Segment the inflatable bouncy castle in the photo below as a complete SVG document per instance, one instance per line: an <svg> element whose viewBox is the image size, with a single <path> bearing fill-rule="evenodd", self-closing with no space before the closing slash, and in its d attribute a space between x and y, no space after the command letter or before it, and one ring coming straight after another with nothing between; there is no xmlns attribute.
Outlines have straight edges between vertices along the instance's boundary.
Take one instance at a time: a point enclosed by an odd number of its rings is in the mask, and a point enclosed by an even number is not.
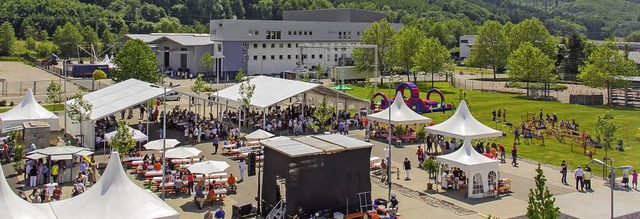
<svg viewBox="0 0 640 219"><path fill-rule="evenodd" d="M410 82L403 82L398 85L396 89L396 94L399 90L403 95L405 90L405 89L409 89L410 97L402 96L405 101L406 105L416 112L421 114L425 113L438 112L443 112L448 110L452 110L452 104L446 104L444 94L438 89L434 88L428 91L425 100L421 99L418 87L414 83ZM391 104L396 97L394 97L390 100L384 93L378 92L372 97L371 106L371 110L377 112L386 109ZM435 93L440 96L440 102L430 99L431 95ZM379 104L376 104L375 98L380 97L382 98Z"/></svg>

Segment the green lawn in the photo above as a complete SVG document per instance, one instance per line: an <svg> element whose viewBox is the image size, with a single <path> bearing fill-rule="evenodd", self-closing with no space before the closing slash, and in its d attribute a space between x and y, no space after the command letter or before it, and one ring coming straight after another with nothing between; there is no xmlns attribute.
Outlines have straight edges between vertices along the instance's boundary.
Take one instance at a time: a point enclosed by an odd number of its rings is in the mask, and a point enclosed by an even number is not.
<svg viewBox="0 0 640 219"><path fill-rule="evenodd" d="M63 110L63 104L53 104L51 105L43 105L44 108L50 111L54 111L54 107L56 112L57 111ZM6 106L8 107L4 107L0 108L0 113L3 113L8 111L14 107Z"/></svg>
<svg viewBox="0 0 640 219"><path fill-rule="evenodd" d="M614 158L616 166L631 165L637 168L640 167L640 160L635 156L640 150L634 147L640 146L634 135L640 126L640 110L631 108L600 106L585 106L544 101L528 100L522 95L505 94L471 91L467 91L472 113L476 119L491 127L507 133L508 137L491 140L503 143L509 150L513 144L513 137L512 130L500 123L491 122L492 116L490 111L504 107L507 111L507 121L518 125L527 112L536 113L542 108L545 114L557 113L559 119L575 119L580 126L580 130L585 130L591 134L596 116L604 114L608 110L612 110L621 129L618 134L623 139L625 146L625 152L610 150L609 155ZM578 165L584 166L589 160L588 156L571 152L570 145L561 143L553 137L547 137L545 141L545 146L529 145L522 143L519 148L519 155L526 158L557 165L564 159L574 168ZM439 82L434 85L440 88L445 95L445 100L449 103L458 98L455 89L445 82ZM433 119L435 123L443 122L454 112L449 111L445 113L433 113L424 115ZM348 85L354 89L346 93L367 99L364 88L359 85ZM420 97L424 99L431 83L419 82L420 92ZM593 157L601 159L606 152L599 148ZM387 93L386 87L380 91ZM394 95L388 95L389 99ZM395 89L391 88L394 93Z"/></svg>

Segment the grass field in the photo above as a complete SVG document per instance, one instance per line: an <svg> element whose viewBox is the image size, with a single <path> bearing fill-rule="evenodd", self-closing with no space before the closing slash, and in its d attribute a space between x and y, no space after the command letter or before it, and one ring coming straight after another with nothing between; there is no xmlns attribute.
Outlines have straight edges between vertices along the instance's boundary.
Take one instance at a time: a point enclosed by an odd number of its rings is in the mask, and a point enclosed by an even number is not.
<svg viewBox="0 0 640 219"><path fill-rule="evenodd" d="M640 144L635 139L635 134L640 126L640 110L631 108L600 106L585 106L544 101L528 100L523 95L503 94L472 91L467 91L471 111L476 119L491 127L506 133L508 137L488 140L492 142L502 142L509 152L513 143L513 131L502 123L491 122L492 118L491 110L502 108L507 110L507 122L519 125L522 119L528 112L537 113L541 108L545 114L557 113L559 119L575 119L580 129L592 134L597 114L601 115L611 109L616 117L616 121L621 127L617 135L624 141L625 152L610 150L609 155L614 158L616 166L629 165L640 168L640 159L637 159L637 154L640 150ZM546 137L545 146L529 145L522 143L519 147L519 156L559 166L561 160L566 160L573 169L578 165L584 166L589 160L588 156L572 152L569 144L560 143L555 137ZM455 89L445 82L439 82L434 85L441 89L445 95L445 100L450 103L459 97ZM442 113L423 114L433 119L436 124L445 120L452 115L453 111ZM361 85L348 85L354 89L348 93L366 99L366 92ZM421 92L420 97L424 99L431 83L418 82L418 86ZM598 149L593 157L602 159L606 153L603 149ZM380 92L387 93L386 86ZM393 95L386 95L392 99ZM396 91L393 87L392 93ZM437 100L437 96L432 98Z"/></svg>
<svg viewBox="0 0 640 219"><path fill-rule="evenodd" d="M63 104L53 104L51 105L43 105L44 108L50 111L54 111L55 108L55 111L59 111L63 110ZM0 113L3 113L8 111L14 107L3 107L1 108L0 109Z"/></svg>

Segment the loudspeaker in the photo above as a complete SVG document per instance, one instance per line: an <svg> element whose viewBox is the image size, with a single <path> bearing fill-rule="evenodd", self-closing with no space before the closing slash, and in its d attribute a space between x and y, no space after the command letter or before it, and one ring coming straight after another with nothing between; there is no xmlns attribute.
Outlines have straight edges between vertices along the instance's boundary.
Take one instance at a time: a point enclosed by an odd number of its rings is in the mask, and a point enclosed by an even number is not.
<svg viewBox="0 0 640 219"><path fill-rule="evenodd" d="M232 217L235 218L237 218L251 214L252 209L252 205L250 203L246 202L240 202L236 204L234 204L232 209L233 213Z"/></svg>

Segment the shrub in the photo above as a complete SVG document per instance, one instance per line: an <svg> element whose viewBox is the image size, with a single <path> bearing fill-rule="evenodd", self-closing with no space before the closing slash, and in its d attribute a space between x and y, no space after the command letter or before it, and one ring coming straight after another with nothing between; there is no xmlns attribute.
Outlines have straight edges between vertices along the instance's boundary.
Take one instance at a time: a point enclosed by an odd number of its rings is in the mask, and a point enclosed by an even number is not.
<svg viewBox="0 0 640 219"><path fill-rule="evenodd" d="M92 76L94 80L106 79L107 78L107 74L103 71L98 69L93 72Z"/></svg>
<svg viewBox="0 0 640 219"><path fill-rule="evenodd" d="M11 101L9 105L10 106L14 106L15 105L13 101Z"/></svg>
<svg viewBox="0 0 640 219"><path fill-rule="evenodd" d="M0 100L0 106L6 106L7 102L6 100Z"/></svg>

